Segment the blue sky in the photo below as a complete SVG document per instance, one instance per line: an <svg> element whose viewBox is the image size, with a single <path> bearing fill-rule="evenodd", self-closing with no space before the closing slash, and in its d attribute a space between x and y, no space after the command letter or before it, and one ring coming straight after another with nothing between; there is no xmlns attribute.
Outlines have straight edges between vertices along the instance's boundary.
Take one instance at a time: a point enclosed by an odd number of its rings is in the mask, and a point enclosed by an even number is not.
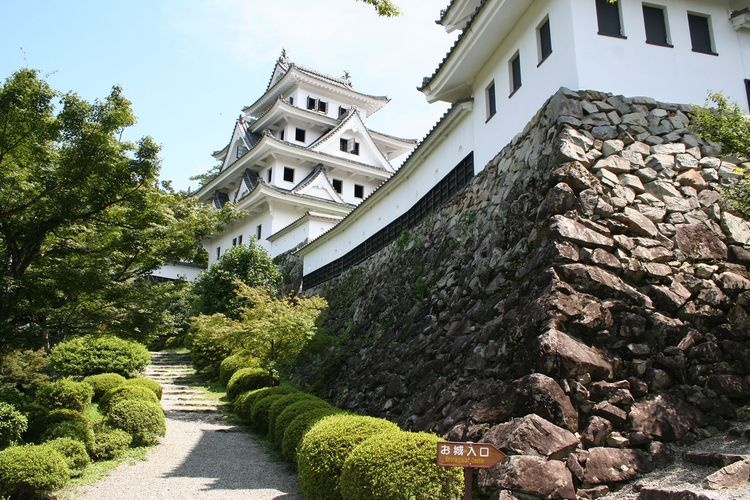
<svg viewBox="0 0 750 500"><path fill-rule="evenodd" d="M395 19L378 18L371 6L349 0L128 0L123 2L86 0L9 0L4 2L0 25L0 78L4 79L23 65L40 70L56 90L72 90L89 100L106 96L113 84L121 85L134 107L139 123L127 133L130 140L149 134L162 145L162 178L172 180L176 188L198 187L187 178L208 169L213 163L210 153L226 144L241 108L254 101L263 91L282 47L286 48L291 60L338 76L349 70L355 87L363 92L389 96L393 101L372 117L368 125L384 132L421 139L446 108L441 104L429 105L416 89L423 76L430 75L455 39L434 22L448 0L398 0L404 15Z"/></svg>

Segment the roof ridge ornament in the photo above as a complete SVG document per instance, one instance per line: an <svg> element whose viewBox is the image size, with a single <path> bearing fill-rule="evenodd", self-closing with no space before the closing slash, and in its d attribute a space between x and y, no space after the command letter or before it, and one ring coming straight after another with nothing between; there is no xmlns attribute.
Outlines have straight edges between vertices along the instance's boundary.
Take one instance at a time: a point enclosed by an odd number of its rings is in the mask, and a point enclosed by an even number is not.
<svg viewBox="0 0 750 500"><path fill-rule="evenodd" d="M344 82L350 87L352 87L352 80L349 71L345 70L344 71L343 76L341 77Z"/></svg>
<svg viewBox="0 0 750 500"><path fill-rule="evenodd" d="M289 60L287 52L285 48L282 48L281 53L278 59L278 63L285 65L289 63Z"/></svg>

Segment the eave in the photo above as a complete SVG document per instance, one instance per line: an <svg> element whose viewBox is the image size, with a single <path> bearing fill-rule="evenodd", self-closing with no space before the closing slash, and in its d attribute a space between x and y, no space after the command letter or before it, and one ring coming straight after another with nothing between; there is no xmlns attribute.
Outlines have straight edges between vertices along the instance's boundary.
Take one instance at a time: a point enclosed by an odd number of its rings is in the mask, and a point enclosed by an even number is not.
<svg viewBox="0 0 750 500"><path fill-rule="evenodd" d="M469 20L474 11L479 4L479 0L452 0L446 9L442 13L441 17L436 23L443 25L448 33L458 30L464 29L464 27Z"/></svg>
<svg viewBox="0 0 750 500"><path fill-rule="evenodd" d="M353 209L353 205L346 204L342 204L331 201L305 195L300 195L263 183L259 183L255 189L236 203L238 209L249 211L261 204L270 200L287 203L297 208L301 207L313 210L327 211L333 214L344 216Z"/></svg>
<svg viewBox="0 0 750 500"><path fill-rule="evenodd" d="M325 127L334 127L338 125L339 120L320 113L304 109L290 104L286 101L278 98L275 103L264 112L253 124L251 131L255 133L260 133L266 129L280 118L288 116L296 118L302 121L315 123Z"/></svg>
<svg viewBox="0 0 750 500"><path fill-rule="evenodd" d="M301 217L275 233L268 237L267 240L272 242L278 239L304 224L306 222L312 219L322 220L334 222L339 222L343 218L335 216L308 211Z"/></svg>

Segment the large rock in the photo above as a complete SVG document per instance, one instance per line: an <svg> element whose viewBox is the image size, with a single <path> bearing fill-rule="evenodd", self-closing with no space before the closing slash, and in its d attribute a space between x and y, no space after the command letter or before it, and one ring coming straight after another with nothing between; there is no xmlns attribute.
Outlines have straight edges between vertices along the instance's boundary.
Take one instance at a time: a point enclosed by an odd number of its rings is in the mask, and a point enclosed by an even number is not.
<svg viewBox="0 0 750 500"><path fill-rule="evenodd" d="M574 434L534 414L530 414L493 427L484 435L481 441L491 443L508 454L533 455L551 459L562 459L578 446L578 440Z"/></svg>
<svg viewBox="0 0 750 500"><path fill-rule="evenodd" d="M598 246L610 248L614 247L614 241L609 237L593 230L577 221L573 220L561 215L556 215L551 218L552 224L552 229L558 233L560 237L580 244Z"/></svg>
<svg viewBox="0 0 750 500"><path fill-rule="evenodd" d="M613 430L612 425L608 420L599 416L592 416L588 425L581 435L581 440L586 447L594 447L601 446L606 442L607 438Z"/></svg>
<svg viewBox="0 0 750 500"><path fill-rule="evenodd" d="M623 223L635 234L639 236L655 237L659 232L655 224L647 217L636 210L628 207L626 207L621 214L616 214L613 218Z"/></svg>
<svg viewBox="0 0 750 500"><path fill-rule="evenodd" d="M544 373L551 374L565 378L571 378L588 373L595 379L610 379L613 372L612 364L598 352L579 341L558 330L551 329L537 337L538 352L537 361L537 368Z"/></svg>
<svg viewBox="0 0 750 500"><path fill-rule="evenodd" d="M721 226L731 242L743 245L747 245L750 244L750 225L740 217L735 216L728 212L724 211L721 218Z"/></svg>
<svg viewBox="0 0 750 500"><path fill-rule="evenodd" d="M675 240L680 251L688 258L692 260L726 260L728 255L727 250L727 246L703 224L687 224L676 226Z"/></svg>
<svg viewBox="0 0 750 500"><path fill-rule="evenodd" d="M629 417L632 431L642 433L651 438L666 441L679 440L689 431L705 423L705 417L701 411L685 402L681 399L671 394L662 394L658 395L651 395L633 405Z"/></svg>
<svg viewBox="0 0 750 500"><path fill-rule="evenodd" d="M632 301L646 307L652 307L651 299L623 281L623 280L614 274L597 267L578 263L560 265L556 268L565 281L573 285L577 290L608 298L614 297L633 300Z"/></svg>
<svg viewBox="0 0 750 500"><path fill-rule="evenodd" d="M747 486L750 479L750 460L742 460L726 466L705 478L702 484L705 489L715 490L733 488L740 486Z"/></svg>
<svg viewBox="0 0 750 500"><path fill-rule="evenodd" d="M589 449L585 468L584 483L591 484L597 484L626 481L636 478L640 474L650 469L650 462L647 454L639 450L599 447Z"/></svg>
<svg viewBox="0 0 750 500"><path fill-rule="evenodd" d="M509 457L509 459L489 469L480 470L478 476L478 483L483 489L500 488L543 498L560 499L572 499L576 498L575 490L571 473L563 462L552 460L548 461L540 457L519 455Z"/></svg>

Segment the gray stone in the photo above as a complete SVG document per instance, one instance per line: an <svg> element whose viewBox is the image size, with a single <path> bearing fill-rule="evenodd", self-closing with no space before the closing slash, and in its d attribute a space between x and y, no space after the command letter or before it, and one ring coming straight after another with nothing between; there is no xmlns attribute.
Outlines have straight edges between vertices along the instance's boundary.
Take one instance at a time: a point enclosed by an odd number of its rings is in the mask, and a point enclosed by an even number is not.
<svg viewBox="0 0 750 500"><path fill-rule="evenodd" d="M698 168L698 160L694 156L690 154L685 153L683 154L676 154L676 165L678 170L683 170L694 169Z"/></svg>
<svg viewBox="0 0 750 500"><path fill-rule="evenodd" d="M564 458L577 447L578 443L576 436L569 431L557 426L535 414L531 414L520 418L515 418L508 422L494 426L484 435L481 441L491 443L504 452L511 454L530 455L559 460Z"/></svg>
<svg viewBox="0 0 750 500"><path fill-rule="evenodd" d="M598 171L597 176L601 181L604 185L610 188L613 188L618 185L619 181L618 176L614 173L607 169L602 169Z"/></svg>
<svg viewBox="0 0 750 500"><path fill-rule="evenodd" d="M657 172L652 168L648 167L644 167L638 169L635 173L642 181L646 183L653 181L657 178Z"/></svg>
<svg viewBox="0 0 750 500"><path fill-rule="evenodd" d="M598 416L592 416L586 428L581 435L581 439L584 445L587 447L601 446L606 443L606 439L612 431L612 424L605 418Z"/></svg>
<svg viewBox="0 0 750 500"><path fill-rule="evenodd" d="M633 431L642 433L651 438L666 441L680 440L689 431L705 423L705 418L701 411L673 395L667 394L649 395L645 399L634 404L629 415L630 424Z"/></svg>
<svg viewBox="0 0 750 500"><path fill-rule="evenodd" d="M750 280L739 275L735 273L729 272L723 272L718 276L718 280L722 288L726 290L746 290L750 289Z"/></svg>
<svg viewBox="0 0 750 500"><path fill-rule="evenodd" d="M666 208L662 207L645 205L646 204L637 204L636 207L640 213L655 223L661 222L664 218L666 214Z"/></svg>
<svg viewBox="0 0 750 500"><path fill-rule="evenodd" d="M636 210L628 207L626 207L621 214L615 214L613 218L625 224L634 235L643 236L654 237L658 234L658 230L654 223L647 217Z"/></svg>
<svg viewBox="0 0 750 500"><path fill-rule="evenodd" d="M656 171L669 170L673 169L675 166L675 160L673 155L663 154L654 154L647 157L645 161L645 165L656 170Z"/></svg>
<svg viewBox="0 0 750 500"><path fill-rule="evenodd" d="M604 158L597 161L593 168L596 171L604 169L614 173L629 173L632 169L630 162L617 155Z"/></svg>
<svg viewBox="0 0 750 500"><path fill-rule="evenodd" d="M622 123L628 125L635 125L644 126L644 127L648 126L648 121L643 113L630 113L622 116Z"/></svg>
<svg viewBox="0 0 750 500"><path fill-rule="evenodd" d="M682 153L685 153L686 149L685 145L681 143L674 143L670 144L663 144L652 146L651 150L653 154L663 154L670 155Z"/></svg>
<svg viewBox="0 0 750 500"><path fill-rule="evenodd" d="M687 257L694 260L727 260L727 247L719 238L714 235L706 225L700 224L693 224L691 225L680 225L676 227L675 240L680 251Z"/></svg>
<svg viewBox="0 0 750 500"><path fill-rule="evenodd" d="M580 244L600 246L610 248L614 247L614 241L609 237L593 230L577 221L573 220L561 215L556 215L551 218L552 224L551 228L558 233L560 237Z"/></svg>
<svg viewBox="0 0 750 500"><path fill-rule="evenodd" d="M683 186L688 186L700 190L706 187L707 183L701 174L696 170L689 170L682 173L677 176L676 179L679 184Z"/></svg>
<svg viewBox="0 0 750 500"><path fill-rule="evenodd" d="M733 488L747 484L750 479L750 460L743 460L731 464L724 467L718 471L706 477L702 483L703 487L710 490L715 490Z"/></svg>
<svg viewBox="0 0 750 500"><path fill-rule="evenodd" d="M615 139L604 141L602 148L602 152L605 157L618 153L623 150L624 145L623 141Z"/></svg>
<svg viewBox="0 0 750 500"><path fill-rule="evenodd" d="M609 272L599 268L578 263L566 264L557 267L557 271L569 283L581 291L595 295L598 293L607 297L616 297L624 299L628 299L647 307L651 307L652 303L650 299L631 286L627 284L619 277Z"/></svg>
<svg viewBox="0 0 750 500"><path fill-rule="evenodd" d="M540 371L565 378L570 378L588 373L596 379L607 379L611 377L612 371L612 365L594 349L558 330L551 329L536 338L539 351L537 358L537 365Z"/></svg>
<svg viewBox="0 0 750 500"><path fill-rule="evenodd" d="M750 245L750 225L744 220L724 210L721 217L721 226L730 241L730 242L742 245Z"/></svg>
<svg viewBox="0 0 750 500"><path fill-rule="evenodd" d="M567 468L564 462L553 460L548 461L541 457L517 455L489 469L480 469L478 476L478 484L483 488L502 488L516 492L543 498L552 498L575 499L576 495L571 472Z"/></svg>
<svg viewBox="0 0 750 500"><path fill-rule="evenodd" d="M636 478L640 473L647 472L650 468L650 463L648 455L642 451L600 447L588 449L588 457L586 462L584 482L592 485L597 484L626 481Z"/></svg>
<svg viewBox="0 0 750 500"><path fill-rule="evenodd" d="M680 192L673 186L672 182L662 179L658 179L644 185L647 193L652 195L661 200L666 196L681 198Z"/></svg>
<svg viewBox="0 0 750 500"><path fill-rule="evenodd" d="M620 184L631 189L637 193L643 193L645 190L642 182L640 178L634 175L630 174L624 174L619 176L619 180Z"/></svg>

